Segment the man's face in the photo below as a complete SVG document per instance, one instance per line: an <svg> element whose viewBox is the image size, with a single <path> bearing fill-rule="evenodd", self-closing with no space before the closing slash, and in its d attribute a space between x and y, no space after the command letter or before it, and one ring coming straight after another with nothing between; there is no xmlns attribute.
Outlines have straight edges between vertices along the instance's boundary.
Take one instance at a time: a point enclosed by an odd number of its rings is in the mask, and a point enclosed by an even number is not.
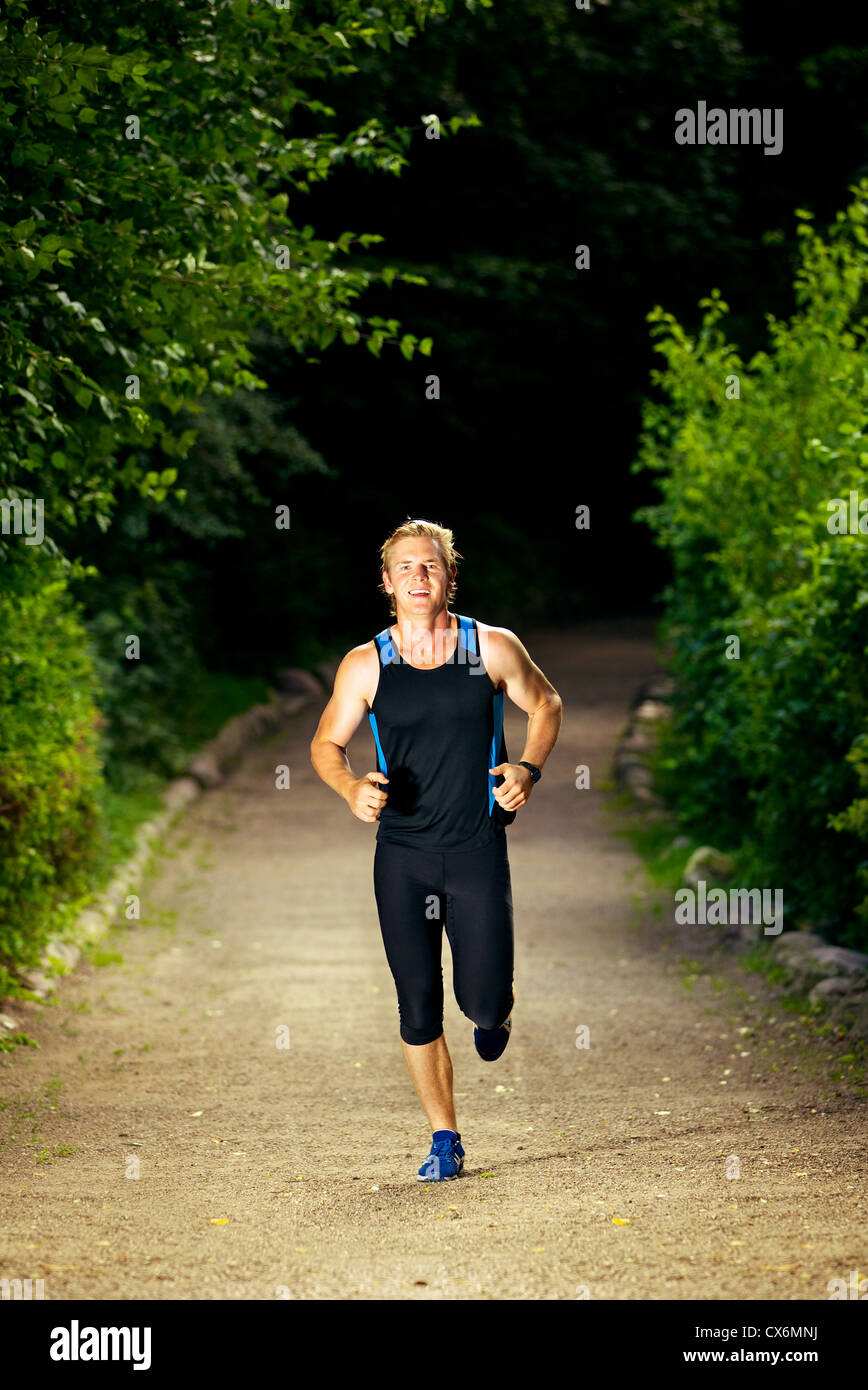
<svg viewBox="0 0 868 1390"><path fill-rule="evenodd" d="M398 619L428 618L446 608L449 577L438 542L428 537L404 537L392 547L389 571L382 574L387 593L394 593Z"/></svg>

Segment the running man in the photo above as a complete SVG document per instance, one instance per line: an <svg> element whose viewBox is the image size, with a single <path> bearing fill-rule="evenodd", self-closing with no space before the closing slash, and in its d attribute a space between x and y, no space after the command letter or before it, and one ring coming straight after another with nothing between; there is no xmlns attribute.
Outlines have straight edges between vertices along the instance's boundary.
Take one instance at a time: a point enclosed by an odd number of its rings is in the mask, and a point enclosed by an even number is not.
<svg viewBox="0 0 868 1390"><path fill-rule="evenodd" d="M337 670L333 692L311 743L311 762L321 779L344 798L358 820L378 823L374 864L374 888L385 952L396 985L403 1052L413 1084L432 1129L432 1149L418 1173L420 1182L458 1178L465 1160L453 1100L453 1069L443 1030L442 932L444 923L452 954L455 997L462 1012L474 1022L475 1049L484 1061L497 1060L509 1042L514 997L513 911L505 829L528 799L559 733L562 716L562 700L513 633L452 612L459 558L450 530L432 522L408 519L381 546L382 590L389 598L394 624L346 654ZM378 768L359 777L351 771L346 749L365 715L374 735ZM529 717L521 761L509 763L503 733L503 692Z"/></svg>

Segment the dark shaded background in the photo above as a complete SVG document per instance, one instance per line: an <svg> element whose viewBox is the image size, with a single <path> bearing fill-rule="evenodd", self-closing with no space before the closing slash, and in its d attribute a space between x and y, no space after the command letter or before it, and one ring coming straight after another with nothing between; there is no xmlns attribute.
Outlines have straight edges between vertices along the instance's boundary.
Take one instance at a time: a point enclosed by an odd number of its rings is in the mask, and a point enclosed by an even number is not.
<svg viewBox="0 0 868 1390"><path fill-rule="evenodd" d="M432 23L408 46L363 58L362 72L323 92L343 130L375 114L387 125L414 125L407 168L399 179L347 170L290 203L290 216L331 238L348 229L384 235L367 259L426 275L427 288L399 284L371 293L365 307L435 341L432 356L407 361L390 345L378 361L362 346L333 345L318 363L304 362L262 330L258 369L271 383L267 403L214 407L186 473L197 510L130 502L106 538L93 537L97 564L124 584L137 581L128 540L133 535L145 578L161 555L175 591L186 591L192 641L209 665L256 672L370 638L388 616L378 585L378 546L409 513L450 525L464 554L456 608L495 623L572 623L590 614L649 613L666 579L666 560L631 514L655 495L650 478L630 474L653 357L644 315L658 302L693 328L699 299L718 286L731 307L730 334L746 352L764 345L766 315L791 313L796 207L809 207L822 223L847 203L847 186L866 168L863 21L858 7L791 5L619 0L584 13L569 3L531 2ZM784 152L767 157L760 147L680 147L674 142L675 110L703 99L710 105L784 108ZM437 141L426 139L420 116L478 115L483 125ZM291 507L291 531L274 535L273 507L283 501ZM574 247L590 246L591 269L574 269ZM590 505L591 530L575 530L575 508ZM441 400L424 399L427 374L440 377Z"/></svg>

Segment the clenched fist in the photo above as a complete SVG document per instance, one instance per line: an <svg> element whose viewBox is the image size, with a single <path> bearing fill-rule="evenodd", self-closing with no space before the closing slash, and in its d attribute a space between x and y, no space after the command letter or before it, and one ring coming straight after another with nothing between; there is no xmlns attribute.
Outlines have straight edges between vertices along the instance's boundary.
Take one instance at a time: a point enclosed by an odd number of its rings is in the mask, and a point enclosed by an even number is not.
<svg viewBox="0 0 868 1390"><path fill-rule="evenodd" d="M489 772L496 775L503 775L505 779L501 786L494 789L493 796L505 811L515 811L527 803L534 784L529 770L521 764L502 763L490 768Z"/></svg>
<svg viewBox="0 0 868 1390"><path fill-rule="evenodd" d="M382 807L386 804L388 793L377 783L388 783L389 778L377 771L366 774L352 783L347 792L345 798L353 813L357 818L365 822L372 822L378 820Z"/></svg>

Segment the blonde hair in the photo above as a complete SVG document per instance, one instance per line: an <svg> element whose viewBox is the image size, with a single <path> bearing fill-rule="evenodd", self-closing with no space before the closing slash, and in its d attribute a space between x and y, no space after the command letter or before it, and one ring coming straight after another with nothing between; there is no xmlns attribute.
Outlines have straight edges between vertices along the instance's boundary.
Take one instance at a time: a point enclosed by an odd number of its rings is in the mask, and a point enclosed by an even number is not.
<svg viewBox="0 0 868 1390"><path fill-rule="evenodd" d="M405 538L414 537L425 537L435 540L439 546L447 571L451 573L447 589L447 604L451 604L454 600L457 587L457 580L453 572L457 567L457 561L463 557L454 545L452 531L436 523L421 519L408 519L396 528L382 545L380 550L381 570L389 571L391 552L395 544ZM388 594L381 579L379 586L380 591L389 598L391 615L396 616L395 594Z"/></svg>

